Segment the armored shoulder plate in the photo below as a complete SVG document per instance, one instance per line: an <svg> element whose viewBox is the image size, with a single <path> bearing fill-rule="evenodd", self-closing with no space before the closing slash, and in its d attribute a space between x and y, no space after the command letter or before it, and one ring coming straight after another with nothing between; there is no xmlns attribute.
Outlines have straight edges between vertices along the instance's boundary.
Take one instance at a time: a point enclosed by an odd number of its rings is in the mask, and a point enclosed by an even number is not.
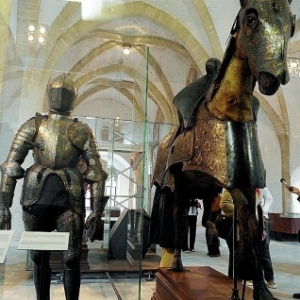
<svg viewBox="0 0 300 300"><path fill-rule="evenodd" d="M48 115L44 115L38 112L37 112L35 116L35 121L36 129L38 132L38 127L39 129L41 123L43 119L47 119L48 117Z"/></svg>
<svg viewBox="0 0 300 300"><path fill-rule="evenodd" d="M18 162L12 161L11 161L3 163L0 167L1 167L1 172L8 175L8 176L12 178L19 179L23 177L24 177L25 170L24 170Z"/></svg>
<svg viewBox="0 0 300 300"><path fill-rule="evenodd" d="M76 119L74 119L74 123L69 127L68 134L69 139L72 144L81 150L85 150L85 146L87 141L89 138L91 131L91 130L88 125L85 124L81 122Z"/></svg>

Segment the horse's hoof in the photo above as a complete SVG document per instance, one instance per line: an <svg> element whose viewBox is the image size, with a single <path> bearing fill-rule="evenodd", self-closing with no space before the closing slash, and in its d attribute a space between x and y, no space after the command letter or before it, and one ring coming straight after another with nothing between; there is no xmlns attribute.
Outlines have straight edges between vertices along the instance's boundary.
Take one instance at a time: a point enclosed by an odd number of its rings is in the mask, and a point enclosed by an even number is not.
<svg viewBox="0 0 300 300"><path fill-rule="evenodd" d="M172 271L178 272L182 272L184 269L182 265L180 266L175 265L173 264L171 268Z"/></svg>
<svg viewBox="0 0 300 300"><path fill-rule="evenodd" d="M178 260L174 261L172 265L171 270L179 272L182 272L184 270L183 265L181 261L176 261Z"/></svg>
<svg viewBox="0 0 300 300"><path fill-rule="evenodd" d="M256 300L280 300L278 299L273 297L273 295L271 293L263 283L262 285L258 286L254 286L253 293L253 299Z"/></svg>

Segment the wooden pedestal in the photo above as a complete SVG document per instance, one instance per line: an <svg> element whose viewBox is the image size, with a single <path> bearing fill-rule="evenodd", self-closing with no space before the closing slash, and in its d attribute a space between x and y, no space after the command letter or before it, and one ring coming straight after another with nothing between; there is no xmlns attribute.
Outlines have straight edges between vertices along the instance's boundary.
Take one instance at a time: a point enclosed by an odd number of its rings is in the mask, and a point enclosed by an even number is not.
<svg viewBox="0 0 300 300"><path fill-rule="evenodd" d="M299 214L293 214L269 213L269 220L271 233L278 239L281 239L286 236L287 238L290 236L294 236L294 238L298 238L300 235L300 219Z"/></svg>
<svg viewBox="0 0 300 300"><path fill-rule="evenodd" d="M156 274L156 290L151 300L215 300L219 299L222 300L230 299L233 293L233 280L210 267L204 266L202 267L186 267L184 272L175 272L167 268L159 268ZM252 289L246 287L245 292L245 299L252 299ZM239 296L242 300L242 294L243 288L242 283L238 283Z"/></svg>

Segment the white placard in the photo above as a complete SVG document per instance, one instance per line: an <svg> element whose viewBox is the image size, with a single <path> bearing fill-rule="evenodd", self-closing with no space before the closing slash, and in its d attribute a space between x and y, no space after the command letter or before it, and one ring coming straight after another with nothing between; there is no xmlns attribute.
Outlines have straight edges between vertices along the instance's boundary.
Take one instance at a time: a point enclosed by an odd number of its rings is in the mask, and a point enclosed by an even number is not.
<svg viewBox="0 0 300 300"><path fill-rule="evenodd" d="M69 236L69 232L48 232L24 231L19 242L18 250L47 250L51 251L62 250L67 250L68 248Z"/></svg>
<svg viewBox="0 0 300 300"><path fill-rule="evenodd" d="M4 263L8 250L10 244L13 236L14 232L13 230L0 230L0 263Z"/></svg>

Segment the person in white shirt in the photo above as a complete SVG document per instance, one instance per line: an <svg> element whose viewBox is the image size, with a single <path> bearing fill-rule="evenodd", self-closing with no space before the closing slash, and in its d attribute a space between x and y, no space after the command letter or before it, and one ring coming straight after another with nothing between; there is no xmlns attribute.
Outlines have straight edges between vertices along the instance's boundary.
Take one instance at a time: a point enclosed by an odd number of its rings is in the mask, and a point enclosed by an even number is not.
<svg viewBox="0 0 300 300"><path fill-rule="evenodd" d="M300 203L300 191L297 187L291 186L290 186L286 184L286 187L288 190L290 192L297 195L298 196L297 199ZM293 296L294 299L300 299L300 293L294 293ZM280 180L282 181L280 182L285 183L285 180L283 179Z"/></svg>
<svg viewBox="0 0 300 300"><path fill-rule="evenodd" d="M265 279L269 288L276 289L277 285L274 280L274 272L269 248L270 244L270 233L269 218L268 213L271 206L273 202L273 197L269 190L265 187L264 189L256 189L256 204L261 205L263 213L264 225L264 231L262 245L263 243L263 256L262 265Z"/></svg>

